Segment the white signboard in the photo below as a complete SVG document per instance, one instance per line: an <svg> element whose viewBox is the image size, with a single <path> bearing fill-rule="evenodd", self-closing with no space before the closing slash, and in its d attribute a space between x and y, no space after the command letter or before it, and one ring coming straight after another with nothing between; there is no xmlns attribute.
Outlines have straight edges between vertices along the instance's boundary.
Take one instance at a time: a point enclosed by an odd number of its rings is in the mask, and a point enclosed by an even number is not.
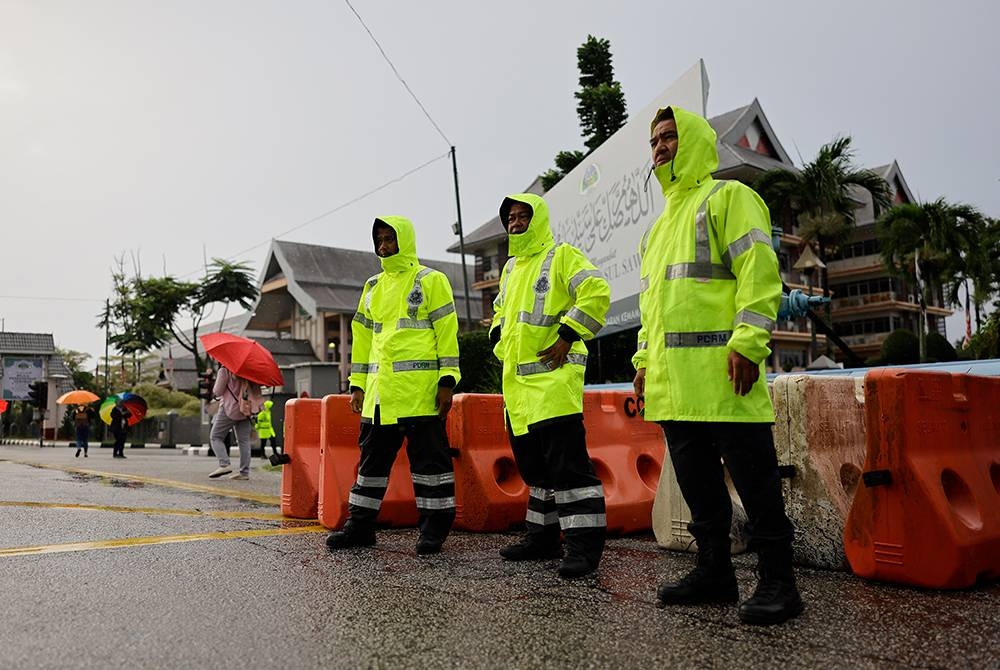
<svg viewBox="0 0 1000 670"><path fill-rule="evenodd" d="M646 107L631 116L628 122L545 195L551 215L553 233L557 241L569 243L583 251L604 274L611 285L611 306L603 334L638 325L639 256L638 249L642 235L661 213L664 201L659 182L650 173L652 161L649 145L650 121L659 108L675 105L704 115L708 84L703 62L699 61Z"/></svg>
<svg viewBox="0 0 1000 670"><path fill-rule="evenodd" d="M29 400L30 385L34 382L43 380L44 375L43 358L18 358L6 356L3 359L3 372L2 399L7 400Z"/></svg>

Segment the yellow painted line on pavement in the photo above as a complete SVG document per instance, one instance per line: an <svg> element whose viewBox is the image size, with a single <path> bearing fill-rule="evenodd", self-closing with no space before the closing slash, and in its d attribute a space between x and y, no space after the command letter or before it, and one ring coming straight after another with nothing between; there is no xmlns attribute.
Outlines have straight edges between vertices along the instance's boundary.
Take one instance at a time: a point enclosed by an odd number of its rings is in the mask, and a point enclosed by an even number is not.
<svg viewBox="0 0 1000 670"><path fill-rule="evenodd" d="M53 509L64 509L90 511L103 511L121 513L132 513L156 515L168 515L206 517L226 519L271 520L291 520L278 513L267 513L193 510L181 509L95 505L30 501L0 501L0 507L23 507ZM301 521L315 521L315 519L310 519Z"/></svg>
<svg viewBox="0 0 1000 670"><path fill-rule="evenodd" d="M0 549L0 558L22 556L122 548L150 545L178 543L222 539L234 539L327 532L326 528L320 525L292 528L214 532L210 533L139 537L48 545Z"/></svg>
<svg viewBox="0 0 1000 670"><path fill-rule="evenodd" d="M281 499L277 496L190 483L137 475L106 472L45 463L4 458L0 458L0 462L6 462L40 468L60 470L66 472L100 477L110 479L115 479L133 481L170 488L206 493L219 496L251 501L266 504L280 505Z"/></svg>

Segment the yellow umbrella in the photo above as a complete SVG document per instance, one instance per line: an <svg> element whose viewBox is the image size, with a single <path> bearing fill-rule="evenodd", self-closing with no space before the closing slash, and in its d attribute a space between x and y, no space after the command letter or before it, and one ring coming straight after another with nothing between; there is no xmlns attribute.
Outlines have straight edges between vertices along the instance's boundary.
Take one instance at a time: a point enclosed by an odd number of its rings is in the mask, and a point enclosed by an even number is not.
<svg viewBox="0 0 1000 670"><path fill-rule="evenodd" d="M101 399L95 394L86 390L79 389L65 393L56 400L57 404L74 405L86 405Z"/></svg>

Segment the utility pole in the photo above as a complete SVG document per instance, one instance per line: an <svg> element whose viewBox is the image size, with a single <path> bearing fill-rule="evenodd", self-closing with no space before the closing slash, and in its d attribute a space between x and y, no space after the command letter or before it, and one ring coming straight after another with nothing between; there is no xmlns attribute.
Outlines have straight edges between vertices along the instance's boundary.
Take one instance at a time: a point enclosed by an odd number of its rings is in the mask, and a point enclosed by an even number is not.
<svg viewBox="0 0 1000 670"><path fill-rule="evenodd" d="M472 325L470 296L466 264L464 241L464 234L462 222L459 187L457 166L456 151L455 146L451 146L450 152L452 161L456 202L457 216L457 234L459 235L460 251L462 262L463 281L467 324Z"/></svg>

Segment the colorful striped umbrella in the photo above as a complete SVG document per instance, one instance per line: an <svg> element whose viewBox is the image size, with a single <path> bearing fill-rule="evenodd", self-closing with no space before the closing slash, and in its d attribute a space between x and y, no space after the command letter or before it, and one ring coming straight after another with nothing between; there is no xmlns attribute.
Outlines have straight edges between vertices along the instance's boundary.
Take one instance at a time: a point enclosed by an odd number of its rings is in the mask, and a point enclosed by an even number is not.
<svg viewBox="0 0 1000 670"><path fill-rule="evenodd" d="M147 410L147 404L145 400L137 394L129 392L125 392L106 398L101 404L99 410L99 415L104 422L109 425L111 424L111 413L116 404L120 404L129 411L130 415L127 420L129 426L135 425L145 417Z"/></svg>

